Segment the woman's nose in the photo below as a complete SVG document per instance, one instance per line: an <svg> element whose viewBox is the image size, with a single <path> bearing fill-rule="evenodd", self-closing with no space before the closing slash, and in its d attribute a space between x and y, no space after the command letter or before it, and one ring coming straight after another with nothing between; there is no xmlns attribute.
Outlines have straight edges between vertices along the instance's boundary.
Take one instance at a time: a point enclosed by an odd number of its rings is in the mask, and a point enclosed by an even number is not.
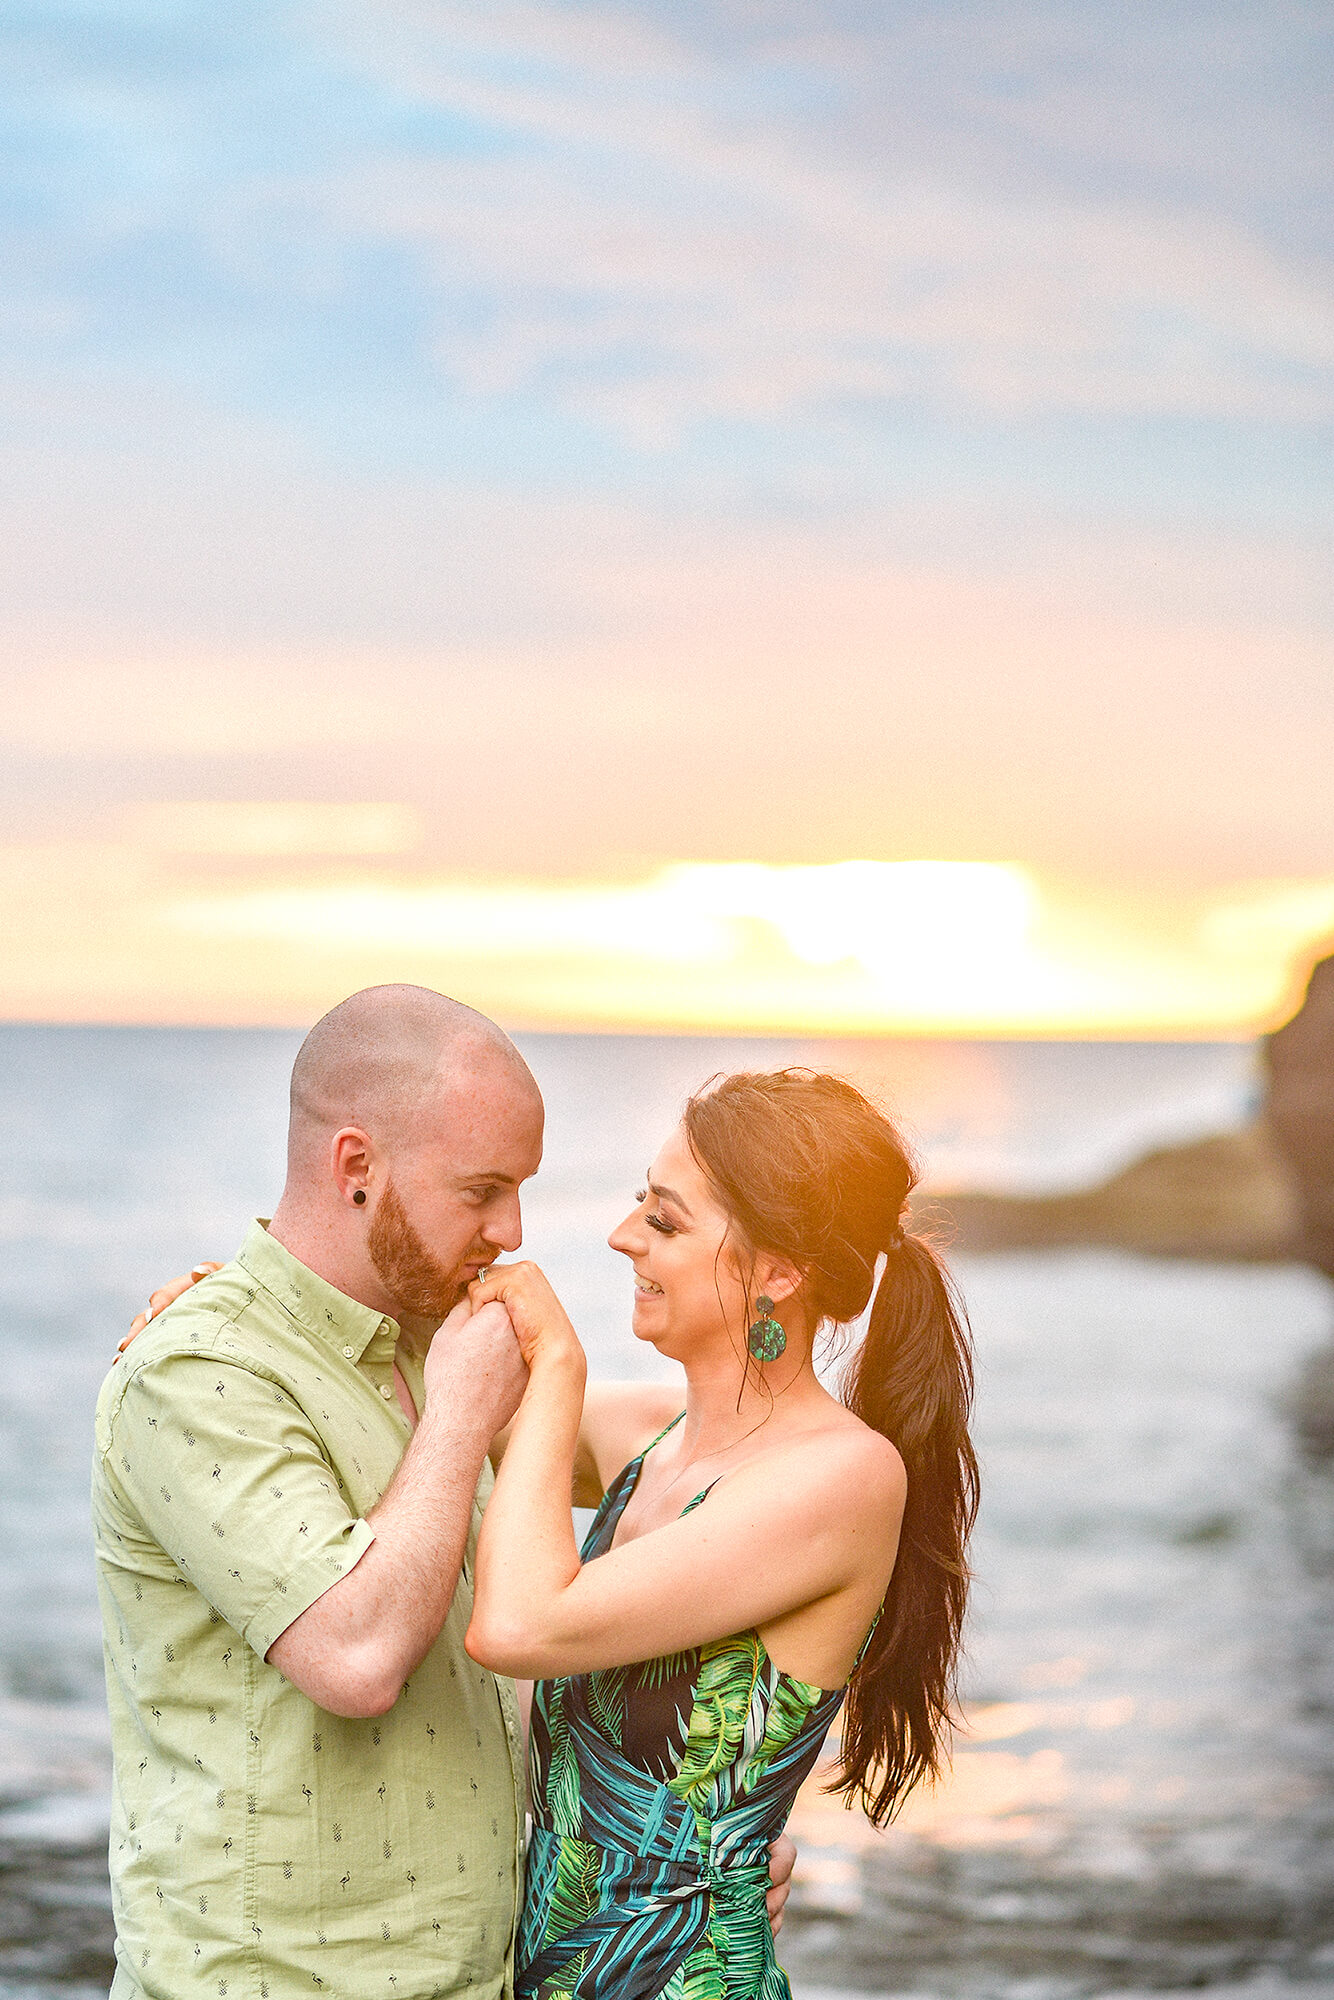
<svg viewBox="0 0 1334 2000"><path fill-rule="evenodd" d="M641 1244L634 1228L639 1214L637 1210L630 1213L609 1235L607 1239L610 1248L628 1256L636 1255Z"/></svg>

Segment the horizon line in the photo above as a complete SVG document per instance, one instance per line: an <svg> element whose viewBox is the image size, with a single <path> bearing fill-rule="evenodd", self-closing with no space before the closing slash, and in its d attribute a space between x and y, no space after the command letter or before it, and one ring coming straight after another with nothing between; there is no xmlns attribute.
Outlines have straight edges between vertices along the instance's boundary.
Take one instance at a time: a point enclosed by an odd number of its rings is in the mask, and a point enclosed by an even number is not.
<svg viewBox="0 0 1334 2000"><path fill-rule="evenodd" d="M1161 1028L1139 1031L1112 1028L1080 1032L1045 1029L1027 1031L996 1029L892 1029L855 1032L789 1028L635 1024L602 1024L496 1021L507 1035L546 1035L591 1039L674 1039L704 1041L831 1042L854 1044L957 1042L964 1043L1196 1044L1242 1045L1263 1042L1293 1016L1289 1013L1273 1025L1218 1031ZM276 1021L111 1019L0 1014L0 1029L19 1028L128 1032L305 1034L320 1016L303 1023Z"/></svg>

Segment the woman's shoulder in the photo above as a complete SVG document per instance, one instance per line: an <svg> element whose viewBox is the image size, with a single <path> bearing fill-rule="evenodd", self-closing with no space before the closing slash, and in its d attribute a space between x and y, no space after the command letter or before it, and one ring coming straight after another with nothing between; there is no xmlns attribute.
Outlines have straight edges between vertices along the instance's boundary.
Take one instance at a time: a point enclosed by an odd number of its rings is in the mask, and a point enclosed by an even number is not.
<svg viewBox="0 0 1334 2000"><path fill-rule="evenodd" d="M777 1477L804 1496L837 1502L853 1514L864 1510L879 1517L888 1506L901 1508L908 1485L903 1459L892 1442L841 1405L834 1405L821 1421L776 1442L770 1454L762 1454L751 1462L756 1472L771 1482Z"/></svg>

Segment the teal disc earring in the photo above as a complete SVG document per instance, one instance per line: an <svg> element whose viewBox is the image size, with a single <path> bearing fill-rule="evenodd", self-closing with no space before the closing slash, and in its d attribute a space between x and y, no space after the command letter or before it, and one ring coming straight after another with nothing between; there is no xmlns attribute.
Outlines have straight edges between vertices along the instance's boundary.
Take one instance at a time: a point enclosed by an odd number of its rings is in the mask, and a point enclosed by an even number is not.
<svg viewBox="0 0 1334 2000"><path fill-rule="evenodd" d="M773 1315L774 1301L766 1295L760 1295L756 1302L758 1317L748 1330L748 1352L757 1361L773 1361L783 1354L787 1343L786 1331Z"/></svg>

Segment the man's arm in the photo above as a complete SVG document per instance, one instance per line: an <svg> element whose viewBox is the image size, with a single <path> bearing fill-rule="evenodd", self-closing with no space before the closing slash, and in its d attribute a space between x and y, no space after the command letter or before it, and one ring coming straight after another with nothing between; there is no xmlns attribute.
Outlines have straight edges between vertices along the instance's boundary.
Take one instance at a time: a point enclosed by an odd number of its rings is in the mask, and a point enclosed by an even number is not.
<svg viewBox="0 0 1334 2000"><path fill-rule="evenodd" d="M466 1302L440 1328L427 1359L425 1409L405 1459L369 1519L355 1517L330 1465L322 1437L283 1384L248 1365L243 1349L229 1337L183 1350L154 1336L130 1349L115 1395L99 1419L97 1481L109 1533L130 1558L139 1556L158 1574L156 1550L164 1554L248 1644L316 1702L349 1718L384 1712L440 1631L453 1596L469 1531L477 1478L492 1428L509 1420L526 1375L505 1311L473 1314Z"/></svg>
<svg viewBox="0 0 1334 2000"><path fill-rule="evenodd" d="M425 1365L426 1404L402 1464L378 1505L366 1516L375 1538L351 1570L298 1616L272 1643L265 1658L322 1708L350 1718L367 1718L386 1712L443 1627L459 1579L480 1471L493 1437L510 1420L522 1394L527 1375L504 1308L489 1305L472 1314L466 1303L451 1314L435 1337Z"/></svg>

